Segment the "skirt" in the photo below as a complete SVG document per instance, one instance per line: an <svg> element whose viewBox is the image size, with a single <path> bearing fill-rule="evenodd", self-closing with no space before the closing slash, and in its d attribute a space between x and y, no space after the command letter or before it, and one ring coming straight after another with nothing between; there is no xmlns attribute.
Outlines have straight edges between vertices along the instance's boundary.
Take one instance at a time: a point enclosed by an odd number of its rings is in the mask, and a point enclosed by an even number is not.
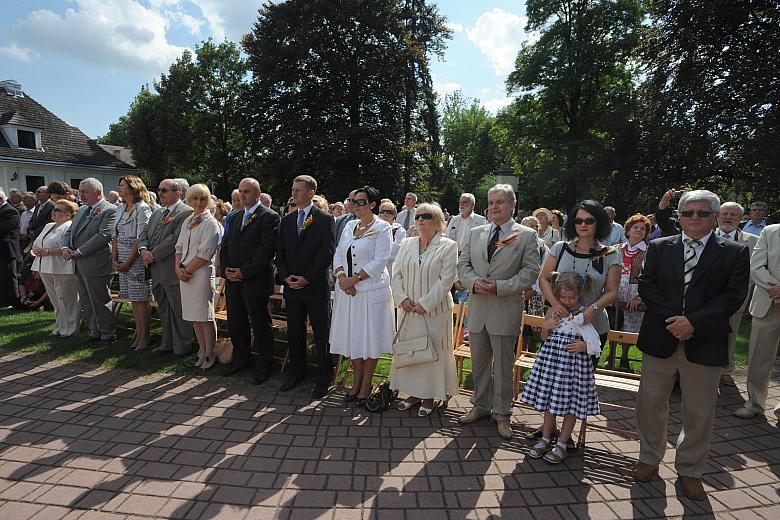
<svg viewBox="0 0 780 520"><path fill-rule="evenodd" d="M587 353L569 353L566 349L567 345L576 340L583 340L579 335L553 330L540 351L520 400L541 412L548 412L555 416L573 415L582 420L590 416L599 415L600 411L593 369L590 357Z"/></svg>
<svg viewBox="0 0 780 520"><path fill-rule="evenodd" d="M126 272L119 272L120 298L134 302L150 301L152 297L151 288L151 280L145 279L145 266L139 254L131 266ZM137 239L125 237L123 226L119 226L117 241L117 256L120 263L125 262L128 257Z"/></svg>
<svg viewBox="0 0 780 520"><path fill-rule="evenodd" d="M355 296L349 296L336 286L330 333L330 353L353 359L377 359L383 354L392 352L392 344L395 336L394 313L391 289L387 287L361 292L357 292Z"/></svg>
<svg viewBox="0 0 780 520"><path fill-rule="evenodd" d="M214 320L214 302L216 290L214 266L206 265L194 272L191 279L187 282L179 282L182 308L182 319L186 321L195 322L206 322Z"/></svg>

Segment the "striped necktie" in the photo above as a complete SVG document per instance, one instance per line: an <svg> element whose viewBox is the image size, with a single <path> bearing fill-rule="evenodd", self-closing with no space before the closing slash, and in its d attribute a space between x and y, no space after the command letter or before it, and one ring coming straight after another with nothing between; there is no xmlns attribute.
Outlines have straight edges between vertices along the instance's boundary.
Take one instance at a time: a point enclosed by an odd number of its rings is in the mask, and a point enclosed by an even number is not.
<svg viewBox="0 0 780 520"><path fill-rule="evenodd" d="M683 312L685 309L685 297L693 276L694 271L698 262L698 256L696 252L697 247L701 246L701 242L699 240L691 239L685 239L686 250L684 258L684 285L683 308Z"/></svg>

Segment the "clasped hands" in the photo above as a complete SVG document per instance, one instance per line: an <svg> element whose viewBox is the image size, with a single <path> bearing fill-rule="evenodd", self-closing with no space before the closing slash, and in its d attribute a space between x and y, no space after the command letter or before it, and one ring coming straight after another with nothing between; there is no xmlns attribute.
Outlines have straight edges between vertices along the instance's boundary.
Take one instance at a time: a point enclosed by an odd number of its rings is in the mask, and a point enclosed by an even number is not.
<svg viewBox="0 0 780 520"><path fill-rule="evenodd" d="M175 268L175 273L178 279L182 282L187 282L192 278L192 274L187 272L185 267L178 266L176 267Z"/></svg>
<svg viewBox="0 0 780 520"><path fill-rule="evenodd" d="M342 272L338 276L338 280L337 282L340 289L346 294L351 296L355 296L356 292L354 286L359 280L357 276L353 276L349 277Z"/></svg>
<svg viewBox="0 0 780 520"><path fill-rule="evenodd" d="M687 341L694 335L694 327L685 316L672 316L666 320L667 325L666 328L678 341Z"/></svg>
<svg viewBox="0 0 780 520"><path fill-rule="evenodd" d="M770 285L768 292L769 295L775 305L780 305L780 285Z"/></svg>
<svg viewBox="0 0 780 520"><path fill-rule="evenodd" d="M301 289L308 285L309 281L305 277L297 275L288 275L284 280L288 287L292 289Z"/></svg>
<svg viewBox="0 0 780 520"><path fill-rule="evenodd" d="M416 304L407 298L403 300L400 306L406 313L413 313L421 315L425 315L426 311L419 303Z"/></svg>
<svg viewBox="0 0 780 520"><path fill-rule="evenodd" d="M548 331L558 328L562 324L562 319L554 313L544 321L542 328ZM587 344L581 340L575 340L567 345L566 349L570 353L577 353L586 352L587 348Z"/></svg>
<svg viewBox="0 0 780 520"><path fill-rule="evenodd" d="M79 251L72 250L68 248L64 248L61 250L62 256L66 261L75 259L82 255L77 252Z"/></svg>
<svg viewBox="0 0 780 520"><path fill-rule="evenodd" d="M473 292L476 294L489 294L493 295L497 294L497 285L495 280L491 280L487 278L478 278L475 282L473 288Z"/></svg>
<svg viewBox="0 0 780 520"><path fill-rule="evenodd" d="M244 277L240 269L241 268L231 268L229 267L224 270L224 276L228 281L235 282L239 282L243 281Z"/></svg>
<svg viewBox="0 0 780 520"><path fill-rule="evenodd" d="M118 272L124 272L128 270L131 266L131 262L119 262L118 259L112 259L112 267Z"/></svg>

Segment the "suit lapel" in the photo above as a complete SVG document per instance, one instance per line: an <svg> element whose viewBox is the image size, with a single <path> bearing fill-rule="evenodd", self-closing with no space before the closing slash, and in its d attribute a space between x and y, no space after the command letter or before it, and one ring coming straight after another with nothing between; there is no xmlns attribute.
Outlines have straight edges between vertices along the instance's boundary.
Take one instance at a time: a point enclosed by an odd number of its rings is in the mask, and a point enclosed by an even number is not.
<svg viewBox="0 0 780 520"><path fill-rule="evenodd" d="M684 279L684 250L681 235L676 235L673 239L667 243L670 250L670 254L672 258L673 272L674 276L677 281L682 293L682 286Z"/></svg>
<svg viewBox="0 0 780 520"><path fill-rule="evenodd" d="M243 226L243 211L239 219L239 233L241 234L248 228L253 224L253 222L257 220L260 211L263 206L260 204L250 216L247 222L246 226Z"/></svg>
<svg viewBox="0 0 780 520"><path fill-rule="evenodd" d="M516 236L510 243L497 248L493 255L494 260L499 253L503 250L510 246L515 241L519 240L519 236ZM519 235L519 224L513 224L508 235L504 239L504 241L516 233ZM487 244L486 247L487 249Z"/></svg>
<svg viewBox="0 0 780 520"><path fill-rule="evenodd" d="M691 285L696 284L721 254L725 248L723 239L722 239L714 233L710 237L704 249L693 273L691 281Z"/></svg>
<svg viewBox="0 0 780 520"><path fill-rule="evenodd" d="M491 234L491 226L489 224L486 228L481 231L480 240L481 247L479 248L481 257L483 257L486 263L490 263L487 257L487 248L488 244Z"/></svg>

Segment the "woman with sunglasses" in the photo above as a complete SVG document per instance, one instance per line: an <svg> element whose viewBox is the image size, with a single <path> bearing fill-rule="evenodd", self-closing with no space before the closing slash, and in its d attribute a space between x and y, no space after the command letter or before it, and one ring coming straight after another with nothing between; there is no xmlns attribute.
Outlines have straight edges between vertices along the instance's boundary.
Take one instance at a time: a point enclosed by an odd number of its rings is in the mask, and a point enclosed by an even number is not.
<svg viewBox="0 0 780 520"><path fill-rule="evenodd" d="M458 383L453 352L452 323L453 298L450 289L457 279L458 246L456 242L442 235L445 228L445 220L441 208L436 204L425 203L418 206L415 215L415 225L419 236L404 240L393 268L391 284L394 302L400 308L398 319L400 324L399 339L404 340L427 336L437 351L438 361L399 368L392 364L390 376L391 388L407 395L406 399L399 404L399 409L406 410L419 404L417 415L423 417L431 414L437 400L445 405L450 397L458 393Z"/></svg>
<svg viewBox="0 0 780 520"><path fill-rule="evenodd" d="M356 219L346 223L334 255L334 272L337 279L330 334L331 353L343 355L352 361L354 373L354 383L344 399L348 402L354 401L361 407L372 390L372 379L378 359L382 354L391 352L395 332L392 297L390 287L390 277L386 267L391 253L391 225L375 216L380 200L377 190L368 185L355 191L352 200L354 214Z"/></svg>
<svg viewBox="0 0 780 520"><path fill-rule="evenodd" d="M612 304L617 296L622 268L622 256L619 247L606 247L600 242L609 236L612 228L608 215L600 203L593 200L586 200L577 204L567 216L564 229L565 237L573 237L568 242L560 241L552 246L539 274L539 285L556 318L562 319L570 313L558 299L552 288L551 280L553 273L575 272L590 279L590 290L583 292L580 297L580 302L584 307L583 313L584 324L592 324L600 336L602 345L606 340L610 328L606 307ZM573 452L576 448L571 439L567 439L567 449ZM541 431L537 430L531 436L538 439L541 435ZM594 369L599 359L592 358ZM577 420L573 416L567 416L565 420Z"/></svg>
<svg viewBox="0 0 780 520"><path fill-rule="evenodd" d="M392 278L392 266L400 248L402 240L407 236L406 230L404 229L402 225L396 222L397 213L395 205L389 201L383 201L380 206L379 214L381 219L387 222L391 225L391 232L392 246L390 258L388 261L387 268Z"/></svg>

